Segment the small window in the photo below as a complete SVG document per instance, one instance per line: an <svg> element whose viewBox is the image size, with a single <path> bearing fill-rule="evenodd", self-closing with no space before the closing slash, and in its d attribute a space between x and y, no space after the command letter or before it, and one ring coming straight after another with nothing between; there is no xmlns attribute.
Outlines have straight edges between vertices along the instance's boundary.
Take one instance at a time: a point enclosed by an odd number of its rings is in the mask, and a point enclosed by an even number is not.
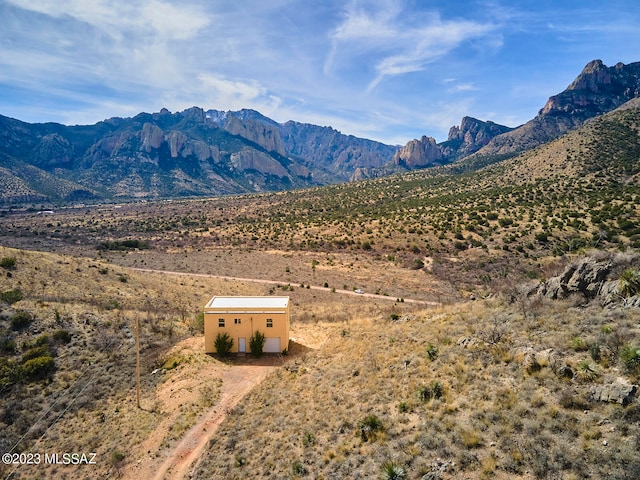
<svg viewBox="0 0 640 480"><path fill-rule="evenodd" d="M224 318L219 318L218 321L218 327L225 327L225 322Z"/></svg>
<svg viewBox="0 0 640 480"><path fill-rule="evenodd" d="M266 319L266 327L268 328L272 328L273 326L273 320L271 319Z"/></svg>
<svg viewBox="0 0 640 480"><path fill-rule="evenodd" d="M241 319L239 318L235 318L234 320L234 324L238 325L241 324Z"/></svg>

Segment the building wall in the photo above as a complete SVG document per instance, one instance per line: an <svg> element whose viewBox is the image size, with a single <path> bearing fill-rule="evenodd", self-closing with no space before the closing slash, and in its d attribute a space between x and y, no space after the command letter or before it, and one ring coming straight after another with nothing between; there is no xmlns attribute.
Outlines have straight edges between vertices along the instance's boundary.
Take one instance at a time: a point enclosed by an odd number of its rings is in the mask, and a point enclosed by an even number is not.
<svg viewBox="0 0 640 480"><path fill-rule="evenodd" d="M232 352L238 352L240 338L245 338L246 352L250 353L250 338L257 331L261 332L267 338L280 337L280 351L288 349L289 337L289 312L282 313L282 308L270 313L264 309L258 313L249 311L241 312L216 311L208 308L204 313L205 347L205 353L215 353L215 340L218 332L226 332L233 340ZM225 327L219 327L219 319L224 319ZM267 318L272 320L272 327L267 327ZM237 318L240 323L235 323Z"/></svg>

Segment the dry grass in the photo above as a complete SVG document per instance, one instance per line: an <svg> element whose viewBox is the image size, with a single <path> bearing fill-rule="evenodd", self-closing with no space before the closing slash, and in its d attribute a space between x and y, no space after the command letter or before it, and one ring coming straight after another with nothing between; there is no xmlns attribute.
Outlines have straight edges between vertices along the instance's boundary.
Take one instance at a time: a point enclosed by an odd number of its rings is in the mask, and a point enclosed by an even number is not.
<svg viewBox="0 0 640 480"><path fill-rule="evenodd" d="M377 478L388 460L403 467L412 479L436 471L446 461L448 466L441 478L600 478L627 478L629 464L638 467L635 449L640 441L640 428L635 424L640 414L638 404L627 407L590 402L589 394L592 384L613 380L620 372L600 362L602 377L586 381L568 381L557 374L557 368L549 364L529 373L516 352L531 346L537 353L552 347L554 363L575 366L589 353L572 351L561 334L579 328L584 336L597 335L607 324L626 331L626 341L638 341L640 313L630 310L577 309L566 303L544 304L535 325L514 307L493 301L418 313L395 322L382 316L353 318L346 328L322 324L329 337L322 347L296 360L295 365L277 373L250 395L217 434L199 468L197 478L284 478L305 470L311 478ZM370 414L379 417L383 428L374 438L363 438L361 422ZM507 318L505 333L498 340L493 334L496 316ZM423 395L425 387L434 390L434 382L441 385L441 397ZM574 402L570 407L562 406L569 394ZM437 345L436 358L426 352Z"/></svg>

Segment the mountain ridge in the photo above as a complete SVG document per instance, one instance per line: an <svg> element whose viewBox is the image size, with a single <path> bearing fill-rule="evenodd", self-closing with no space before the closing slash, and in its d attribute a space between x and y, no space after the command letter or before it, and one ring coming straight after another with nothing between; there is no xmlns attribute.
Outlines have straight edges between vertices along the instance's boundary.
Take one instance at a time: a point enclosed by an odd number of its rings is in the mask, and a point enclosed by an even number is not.
<svg viewBox="0 0 640 480"><path fill-rule="evenodd" d="M390 145L341 133L333 128L291 121L279 123L254 110L223 111L193 107L173 114L165 108L155 113L140 113L130 118L114 117L92 125L68 126L53 123L31 124L0 115L0 167L4 181L0 190L0 203L8 205L33 201L59 203L224 195L301 188L357 180L464 161L459 168L477 168L539 146L564 134L640 95L640 62L606 67L600 59L588 63L566 90L549 98L535 118L515 129L465 116L460 125L451 127L447 141L439 143L425 135L402 146Z"/></svg>

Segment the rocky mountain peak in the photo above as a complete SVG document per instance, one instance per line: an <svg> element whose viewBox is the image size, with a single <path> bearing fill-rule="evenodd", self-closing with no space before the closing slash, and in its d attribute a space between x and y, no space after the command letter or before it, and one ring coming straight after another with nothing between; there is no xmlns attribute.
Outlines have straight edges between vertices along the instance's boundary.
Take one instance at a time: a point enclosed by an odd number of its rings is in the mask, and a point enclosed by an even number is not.
<svg viewBox="0 0 640 480"><path fill-rule="evenodd" d="M582 71L563 93L550 97L538 115L555 115L564 113L577 117L580 122L592 117L614 109L631 99L640 95L640 61L627 65L619 63L612 67L608 67L600 60L593 60L586 65Z"/></svg>
<svg viewBox="0 0 640 480"><path fill-rule="evenodd" d="M393 159L393 164L404 166L408 168L417 168L429 166L436 164L443 159L443 155L434 138L425 136L422 136L420 140L416 139L409 141L406 145L396 152Z"/></svg>

